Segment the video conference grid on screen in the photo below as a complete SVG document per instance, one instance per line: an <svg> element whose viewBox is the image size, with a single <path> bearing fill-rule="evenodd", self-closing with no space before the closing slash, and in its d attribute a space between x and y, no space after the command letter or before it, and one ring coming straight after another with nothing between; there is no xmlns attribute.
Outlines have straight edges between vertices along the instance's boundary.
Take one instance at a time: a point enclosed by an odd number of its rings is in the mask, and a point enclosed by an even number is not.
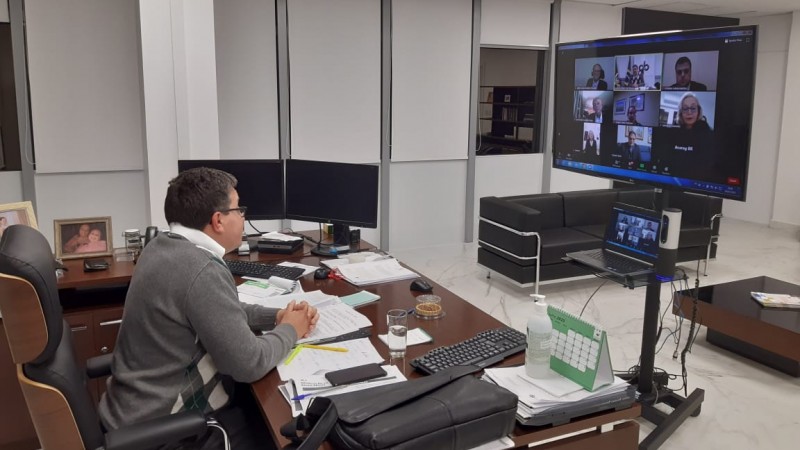
<svg viewBox="0 0 800 450"><path fill-rule="evenodd" d="M621 247L633 252L647 255L654 258L658 256L658 236L659 222L625 212L614 207L613 212L612 220L615 225L613 231L609 230L610 236L606 237L608 243L614 246Z"/></svg>
<svg viewBox="0 0 800 450"><path fill-rule="evenodd" d="M559 45L556 66L556 114L554 147L554 166L603 176L676 186L717 196L743 199L748 155L753 83L755 38L755 27L738 27L734 29L706 30L611 39L589 42Z"/></svg>

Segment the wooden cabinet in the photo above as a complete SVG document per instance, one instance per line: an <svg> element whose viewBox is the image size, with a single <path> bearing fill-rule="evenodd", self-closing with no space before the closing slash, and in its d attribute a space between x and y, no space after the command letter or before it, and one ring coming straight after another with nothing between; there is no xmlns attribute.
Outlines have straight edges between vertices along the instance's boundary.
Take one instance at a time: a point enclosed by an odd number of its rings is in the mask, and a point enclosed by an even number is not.
<svg viewBox="0 0 800 450"><path fill-rule="evenodd" d="M479 155L497 154L530 153L534 151L535 109L535 86L481 86L480 91L479 114Z"/></svg>
<svg viewBox="0 0 800 450"><path fill-rule="evenodd" d="M87 359L112 352L114 348L123 312L122 306L110 306L86 311L66 312L64 318L71 328L72 332L73 344L79 364L85 365ZM88 388L96 403L105 390L105 378L88 380Z"/></svg>

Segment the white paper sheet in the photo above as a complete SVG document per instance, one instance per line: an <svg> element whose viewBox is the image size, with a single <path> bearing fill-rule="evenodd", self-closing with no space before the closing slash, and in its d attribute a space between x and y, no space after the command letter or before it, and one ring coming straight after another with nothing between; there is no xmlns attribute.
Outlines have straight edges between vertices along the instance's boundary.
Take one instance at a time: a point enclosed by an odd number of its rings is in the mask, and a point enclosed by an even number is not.
<svg viewBox="0 0 800 450"><path fill-rule="evenodd" d="M327 345L338 347L347 348L348 352L342 352L304 348L292 359L288 365L282 361L277 367L281 380L298 379L312 375L320 375L332 370L337 370L372 363L382 363L384 360L367 337L353 340L333 343Z"/></svg>

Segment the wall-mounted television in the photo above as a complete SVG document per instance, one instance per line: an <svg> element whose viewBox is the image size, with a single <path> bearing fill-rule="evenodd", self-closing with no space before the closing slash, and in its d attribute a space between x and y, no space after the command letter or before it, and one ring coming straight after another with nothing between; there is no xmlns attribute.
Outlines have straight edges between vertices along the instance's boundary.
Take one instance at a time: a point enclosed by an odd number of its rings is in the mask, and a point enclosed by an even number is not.
<svg viewBox="0 0 800 450"><path fill-rule="evenodd" d="M739 26L720 28L625 36L600 40L556 44L553 167L585 174L738 200L745 200L750 141L756 57L756 26Z"/></svg>

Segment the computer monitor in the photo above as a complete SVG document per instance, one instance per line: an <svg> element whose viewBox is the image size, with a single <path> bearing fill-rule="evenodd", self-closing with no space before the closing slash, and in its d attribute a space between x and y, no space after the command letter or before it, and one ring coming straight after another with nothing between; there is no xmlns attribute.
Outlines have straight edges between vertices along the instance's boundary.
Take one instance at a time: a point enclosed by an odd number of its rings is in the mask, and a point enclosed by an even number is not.
<svg viewBox="0 0 800 450"><path fill-rule="evenodd" d="M286 218L289 219L334 224L334 252L319 247L315 252L326 255L345 252L350 248L350 235L349 226L369 228L377 228L379 180L379 167L375 165L326 162L291 159L286 161Z"/></svg>
<svg viewBox="0 0 800 450"><path fill-rule="evenodd" d="M238 182L236 189L240 197L239 204L248 208L246 219L251 220L275 220L284 218L283 195L284 190L283 165L281 160L178 160L178 167L179 172L198 167L206 167L224 171L234 176Z"/></svg>
<svg viewBox="0 0 800 450"><path fill-rule="evenodd" d="M574 172L743 201L746 193L755 79L757 30L755 25L723 28L627 36L591 41L556 44L553 167Z"/></svg>

